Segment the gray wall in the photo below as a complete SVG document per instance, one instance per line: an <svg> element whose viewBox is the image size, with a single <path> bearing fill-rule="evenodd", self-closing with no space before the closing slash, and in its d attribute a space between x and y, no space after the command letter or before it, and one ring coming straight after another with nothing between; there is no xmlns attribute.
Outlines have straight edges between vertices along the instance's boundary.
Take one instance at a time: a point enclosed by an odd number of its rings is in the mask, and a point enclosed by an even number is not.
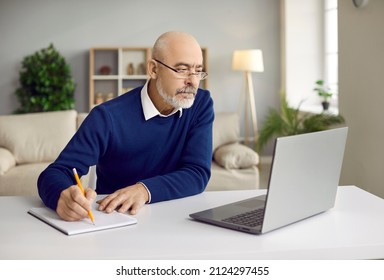
<svg viewBox="0 0 384 280"><path fill-rule="evenodd" d="M260 124L269 106L277 106L280 86L280 0L197 0L193 1L169 0L156 1L144 0L84 0L80 1L70 0L65 1L53 0L0 0L0 114L9 114L19 106L14 93L18 85L18 73L23 57L45 47L52 42L65 57L72 68L73 75L77 85L75 96L77 110L83 112L88 111L88 49L95 46L151 46L159 34L171 30L180 30L189 32L195 36L203 47L208 49L209 88L213 96L216 111L236 111L243 82L242 73L231 71L232 52L236 49L259 48L263 50L264 56L265 72L253 74L254 89Z"/></svg>
<svg viewBox="0 0 384 280"><path fill-rule="evenodd" d="M339 3L339 86L340 92L339 103L340 111L344 116L350 129L341 181L342 184L354 184L384 198L384 121L384 93L383 89L384 67L384 0L370 0L367 6L358 10L353 6L352 1L341 1Z"/></svg>

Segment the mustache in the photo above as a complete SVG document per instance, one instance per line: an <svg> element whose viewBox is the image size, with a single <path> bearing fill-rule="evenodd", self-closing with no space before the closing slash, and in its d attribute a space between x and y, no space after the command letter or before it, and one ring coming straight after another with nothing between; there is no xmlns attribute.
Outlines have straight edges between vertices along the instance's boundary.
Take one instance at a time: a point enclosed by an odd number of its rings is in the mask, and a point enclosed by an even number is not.
<svg viewBox="0 0 384 280"><path fill-rule="evenodd" d="M189 86L184 88L178 89L177 88L176 94L191 93L195 95L196 95L197 91L197 88L196 88L192 86Z"/></svg>

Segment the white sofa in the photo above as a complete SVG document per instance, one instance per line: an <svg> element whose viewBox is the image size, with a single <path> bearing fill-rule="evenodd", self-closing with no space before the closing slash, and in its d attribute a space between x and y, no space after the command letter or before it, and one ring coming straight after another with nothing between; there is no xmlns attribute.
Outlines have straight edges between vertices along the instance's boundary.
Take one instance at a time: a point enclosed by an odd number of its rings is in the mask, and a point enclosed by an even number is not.
<svg viewBox="0 0 384 280"><path fill-rule="evenodd" d="M66 111L0 116L0 195L37 195L37 179L39 175L51 162L55 160L61 151L76 131L86 114L79 114L73 110Z"/></svg>
<svg viewBox="0 0 384 280"><path fill-rule="evenodd" d="M37 179L39 175L59 154L73 135L87 114L71 110L67 111L25 114L21 115L6 115L0 116L0 195L37 195ZM239 135L239 121L237 115L233 113L216 113L213 132L213 150L212 175L206 190L227 190L257 188L259 184L258 155L250 149L238 143ZM81 177L84 185L90 184L89 175Z"/></svg>

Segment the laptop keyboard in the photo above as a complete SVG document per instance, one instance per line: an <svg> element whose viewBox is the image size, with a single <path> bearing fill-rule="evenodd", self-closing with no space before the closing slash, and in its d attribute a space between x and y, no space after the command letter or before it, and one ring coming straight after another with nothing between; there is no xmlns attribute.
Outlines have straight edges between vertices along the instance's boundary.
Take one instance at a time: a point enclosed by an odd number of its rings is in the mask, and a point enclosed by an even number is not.
<svg viewBox="0 0 384 280"><path fill-rule="evenodd" d="M247 226L251 227L255 227L261 225L263 220L264 212L264 208L260 208L251 211L236 215L222 220L222 221L232 223L234 224Z"/></svg>

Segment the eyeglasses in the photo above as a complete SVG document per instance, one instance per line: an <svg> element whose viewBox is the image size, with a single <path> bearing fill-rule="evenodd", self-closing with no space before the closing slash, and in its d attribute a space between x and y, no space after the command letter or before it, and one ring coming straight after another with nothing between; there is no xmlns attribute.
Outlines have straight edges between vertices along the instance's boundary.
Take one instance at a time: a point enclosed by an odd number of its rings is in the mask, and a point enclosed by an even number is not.
<svg viewBox="0 0 384 280"><path fill-rule="evenodd" d="M156 59L153 59L157 62L169 69L180 75L180 77L184 78L188 78L190 76L194 76L201 80L204 80L208 75L208 73L200 71L201 72L191 72L190 70L186 69L175 69L171 67Z"/></svg>

